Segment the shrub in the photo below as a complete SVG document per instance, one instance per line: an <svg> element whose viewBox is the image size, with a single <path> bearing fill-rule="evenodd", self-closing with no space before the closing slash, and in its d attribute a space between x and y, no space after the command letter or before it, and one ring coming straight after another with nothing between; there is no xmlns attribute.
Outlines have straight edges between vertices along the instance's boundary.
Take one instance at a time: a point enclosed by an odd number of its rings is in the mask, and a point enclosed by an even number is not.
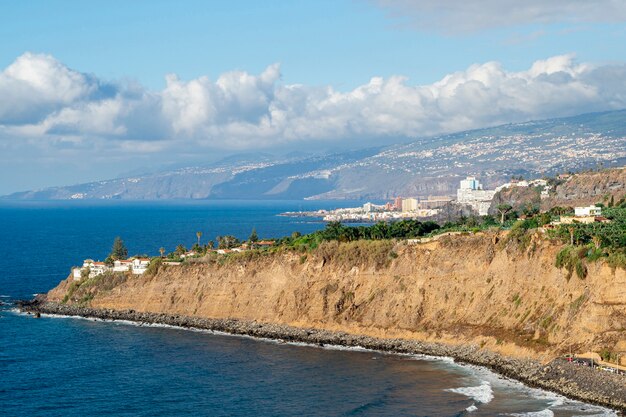
<svg viewBox="0 0 626 417"><path fill-rule="evenodd" d="M626 254L623 250L621 251L615 251L610 253L607 258L607 263L610 267L614 269L620 267L618 268L626 269Z"/></svg>
<svg viewBox="0 0 626 417"><path fill-rule="evenodd" d="M379 268L386 266L392 258L394 242L390 240L373 241L361 240L352 242L342 243L341 244L336 241L324 242L316 249L315 253L327 262L332 260L347 268L357 265L370 265Z"/></svg>
<svg viewBox="0 0 626 417"><path fill-rule="evenodd" d="M587 267L584 261L587 251L587 247L565 246L556 256L555 266L560 269L564 267L567 271L566 279L569 281L574 272L581 279L585 279L587 275Z"/></svg>
<svg viewBox="0 0 626 417"><path fill-rule="evenodd" d="M161 258L153 258L150 262L147 269L146 270L145 274L149 276L153 276L157 274L161 267L163 263L163 259Z"/></svg>

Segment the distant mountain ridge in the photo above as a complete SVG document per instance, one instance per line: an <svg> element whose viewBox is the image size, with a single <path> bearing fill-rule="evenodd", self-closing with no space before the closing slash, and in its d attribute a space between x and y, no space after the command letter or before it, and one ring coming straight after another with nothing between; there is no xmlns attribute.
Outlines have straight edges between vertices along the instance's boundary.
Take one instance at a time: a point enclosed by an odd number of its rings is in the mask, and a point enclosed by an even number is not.
<svg viewBox="0 0 626 417"><path fill-rule="evenodd" d="M173 199L385 199L400 196L453 195L460 178L466 175L476 175L489 188L515 175L522 175L529 178L566 171L574 171L599 165L616 166L626 165L626 110L608 112L584 114L572 117L511 124L419 139L409 143L308 157L297 154L281 158L265 154L236 155L202 167L187 167L143 175L15 193L1 198L8 199L112 199L135 200Z"/></svg>

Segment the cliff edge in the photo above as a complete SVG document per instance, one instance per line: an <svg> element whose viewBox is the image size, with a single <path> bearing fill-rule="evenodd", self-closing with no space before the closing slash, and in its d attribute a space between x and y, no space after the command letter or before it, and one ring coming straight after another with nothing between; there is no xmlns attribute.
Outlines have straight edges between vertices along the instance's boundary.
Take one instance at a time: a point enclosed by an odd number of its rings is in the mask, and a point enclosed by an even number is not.
<svg viewBox="0 0 626 417"><path fill-rule="evenodd" d="M402 241L359 241L347 243L327 242L311 252L282 251L205 257L188 264L159 267L157 271L143 276L106 275L80 282L68 278L47 294L47 301L101 309L128 310L215 319L234 319L350 333L380 338L397 338L460 345L470 344L511 357L537 359L545 362L564 352L626 351L626 270L611 268L602 262L589 263L587 277L583 280L555 267L555 258L562 245L545 238L537 231L524 246L508 238L503 231L459 236L444 236L421 243Z"/></svg>

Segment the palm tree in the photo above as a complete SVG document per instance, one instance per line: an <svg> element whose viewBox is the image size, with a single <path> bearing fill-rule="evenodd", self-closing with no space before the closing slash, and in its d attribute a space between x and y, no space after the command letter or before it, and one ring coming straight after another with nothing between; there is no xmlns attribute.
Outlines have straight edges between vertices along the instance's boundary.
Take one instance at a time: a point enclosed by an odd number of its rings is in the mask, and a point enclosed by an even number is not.
<svg viewBox="0 0 626 417"><path fill-rule="evenodd" d="M164 247L161 247L159 250L161 257L162 258L164 257L165 249Z"/></svg>
<svg viewBox="0 0 626 417"><path fill-rule="evenodd" d="M197 239L198 248L200 245L200 240L202 236L203 233L201 231L197 231L196 233Z"/></svg>
<svg viewBox="0 0 626 417"><path fill-rule="evenodd" d="M497 209L501 215L500 223L503 224L504 224L505 216L508 212L512 210L512 206L508 204L499 204L497 207Z"/></svg>

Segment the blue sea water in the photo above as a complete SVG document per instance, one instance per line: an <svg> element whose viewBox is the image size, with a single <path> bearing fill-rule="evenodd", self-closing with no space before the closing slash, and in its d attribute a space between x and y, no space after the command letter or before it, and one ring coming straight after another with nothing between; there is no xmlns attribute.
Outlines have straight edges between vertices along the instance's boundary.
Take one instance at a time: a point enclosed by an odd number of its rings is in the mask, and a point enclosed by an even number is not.
<svg viewBox="0 0 626 417"><path fill-rule="evenodd" d="M271 341L158 326L140 326L129 323L43 316L40 320L16 312L9 301L32 297L33 293L45 292L67 276L70 268L88 257L104 259L115 236L122 236L131 253L156 255L160 246L172 251L179 242L191 247L196 240L196 231L203 231L203 242L228 233L245 239L254 226L261 237L277 237L296 231L307 233L325 226L316 219L278 217L278 213L289 210L333 208L337 202L199 201L156 203L86 202L50 202L0 203L0 300L5 304L0 307L0 416L153 416L170 415L215 416L459 416L527 415L546 416L611 415L611 411L568 400L503 379L484 369L458 365L447 359L382 354L377 352L283 344Z"/></svg>

